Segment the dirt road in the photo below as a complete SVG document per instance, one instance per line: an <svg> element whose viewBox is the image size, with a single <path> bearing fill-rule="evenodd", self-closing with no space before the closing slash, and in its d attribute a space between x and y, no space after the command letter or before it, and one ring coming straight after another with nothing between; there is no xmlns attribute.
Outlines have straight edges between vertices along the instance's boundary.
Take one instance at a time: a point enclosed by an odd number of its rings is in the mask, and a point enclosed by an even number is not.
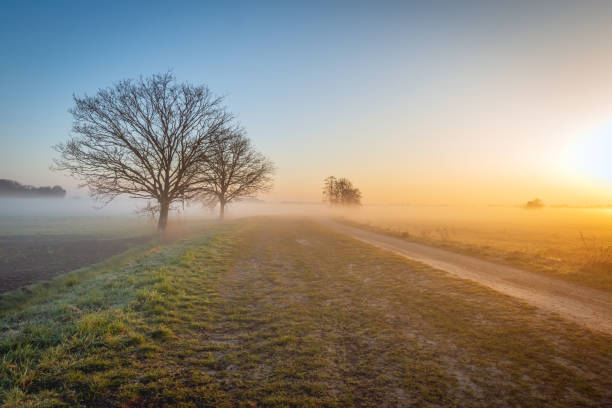
<svg viewBox="0 0 612 408"><path fill-rule="evenodd" d="M321 223L337 231L367 243L399 254L450 273L459 277L475 281L502 293L513 296L542 309L556 313L564 318L598 331L612 334L612 294L585 287L511 267L425 245L414 243L350 226L327 219L319 219Z"/></svg>

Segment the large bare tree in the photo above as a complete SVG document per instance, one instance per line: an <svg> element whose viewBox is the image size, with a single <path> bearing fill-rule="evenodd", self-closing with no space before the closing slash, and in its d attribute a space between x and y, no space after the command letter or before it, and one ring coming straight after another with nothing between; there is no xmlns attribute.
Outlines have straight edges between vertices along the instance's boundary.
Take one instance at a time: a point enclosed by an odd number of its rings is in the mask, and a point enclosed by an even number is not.
<svg viewBox="0 0 612 408"><path fill-rule="evenodd" d="M62 156L55 160L55 169L65 171L83 182L89 189L91 195L109 201L121 194L150 200L147 208L158 212L158 228L161 233L165 230L171 205L194 197L201 159L218 133L227 127L232 118L224 109L221 98L213 96L207 87L177 82L172 74L165 73L137 80L124 80L111 87L99 90L95 96L74 97L74 107L70 110L74 119L72 138L66 142L54 147Z"/></svg>
<svg viewBox="0 0 612 408"><path fill-rule="evenodd" d="M199 188L203 200L210 204L219 204L219 218L223 220L226 205L234 200L242 198L253 197L259 192L268 191L271 187L274 168L273 163L256 150L242 129L233 127L217 134L203 158Z"/></svg>

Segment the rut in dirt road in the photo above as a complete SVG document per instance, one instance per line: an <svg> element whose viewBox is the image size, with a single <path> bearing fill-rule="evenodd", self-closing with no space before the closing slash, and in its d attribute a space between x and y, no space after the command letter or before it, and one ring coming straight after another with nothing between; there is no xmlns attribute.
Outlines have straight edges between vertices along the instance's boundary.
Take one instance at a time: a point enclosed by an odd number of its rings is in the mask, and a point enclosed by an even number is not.
<svg viewBox="0 0 612 408"><path fill-rule="evenodd" d="M510 295L542 309L556 313L565 318L594 330L612 334L612 294L589 288L515 268L440 249L361 229L326 219L318 220L329 228L380 248L382 248L445 271L459 277L474 281L502 293Z"/></svg>

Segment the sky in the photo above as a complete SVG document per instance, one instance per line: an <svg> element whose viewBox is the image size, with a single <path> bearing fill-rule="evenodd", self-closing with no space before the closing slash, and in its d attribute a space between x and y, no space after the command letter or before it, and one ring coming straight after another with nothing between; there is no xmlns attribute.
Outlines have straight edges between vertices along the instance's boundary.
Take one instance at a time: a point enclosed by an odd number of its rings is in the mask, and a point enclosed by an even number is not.
<svg viewBox="0 0 612 408"><path fill-rule="evenodd" d="M274 189L262 198L273 201L321 201L322 180L329 175L348 177L362 190L365 204L519 204L536 197L553 204L586 205L612 203L612 84L612 2L517 1L347 2L184 2L1 1L0 8L0 177L35 185L61 184L73 195L88 195L74 180L48 169L56 155L52 147L70 136L72 95L92 94L122 79L172 71L178 80L207 85L214 92L225 97L226 106L235 113L258 149L276 164Z"/></svg>

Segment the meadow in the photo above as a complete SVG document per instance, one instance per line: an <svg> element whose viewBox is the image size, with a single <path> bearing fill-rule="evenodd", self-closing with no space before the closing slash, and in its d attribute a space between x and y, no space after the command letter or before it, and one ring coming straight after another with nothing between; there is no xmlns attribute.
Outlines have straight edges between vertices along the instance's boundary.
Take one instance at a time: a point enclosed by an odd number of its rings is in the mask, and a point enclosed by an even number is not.
<svg viewBox="0 0 612 408"><path fill-rule="evenodd" d="M47 281L61 274L96 263L157 238L154 224L149 218L130 216L14 216L0 216L0 293L32 284L41 281ZM178 216L166 235L169 240L181 238L211 221L191 217L188 221Z"/></svg>
<svg viewBox="0 0 612 408"><path fill-rule="evenodd" d="M134 407L157 406L190 407L371 407L424 406L477 407L604 406L612 400L612 340L609 335L593 332L488 289L333 232L308 219L291 217L256 217L209 225L187 238L164 243L153 241L101 263L58 277L50 282L0 295L0 403L6 407Z"/></svg>
<svg viewBox="0 0 612 408"><path fill-rule="evenodd" d="M423 243L552 276L608 291L612 290L612 208L546 208L530 210L519 207L443 207L395 206L365 206L357 210L338 213L345 221L353 222L361 226L413 241Z"/></svg>
<svg viewBox="0 0 612 408"><path fill-rule="evenodd" d="M152 239L154 230L148 221L132 217L101 216L97 217L37 216L0 216L0 293L19 288L41 281L47 281L58 275L105 260L130 248L147 242Z"/></svg>
<svg viewBox="0 0 612 408"><path fill-rule="evenodd" d="M144 220L140 220L134 217L102 216L95 217L89 216L29 216L11 215L9 216L0 216L0 231L2 236L53 235L70 235L93 236L104 238L128 237L154 233L154 226Z"/></svg>

